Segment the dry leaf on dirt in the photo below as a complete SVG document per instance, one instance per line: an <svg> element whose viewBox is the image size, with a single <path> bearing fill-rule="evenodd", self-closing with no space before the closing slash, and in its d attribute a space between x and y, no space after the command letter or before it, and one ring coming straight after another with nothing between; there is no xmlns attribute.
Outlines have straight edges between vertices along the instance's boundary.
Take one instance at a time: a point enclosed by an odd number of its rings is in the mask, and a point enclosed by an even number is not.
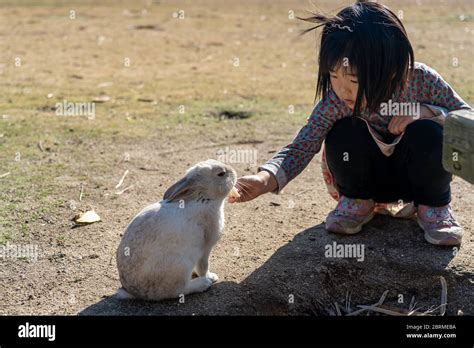
<svg viewBox="0 0 474 348"><path fill-rule="evenodd" d="M95 211L91 210L75 216L73 220L76 224L81 225L90 224L101 221L100 217L99 216Z"/></svg>

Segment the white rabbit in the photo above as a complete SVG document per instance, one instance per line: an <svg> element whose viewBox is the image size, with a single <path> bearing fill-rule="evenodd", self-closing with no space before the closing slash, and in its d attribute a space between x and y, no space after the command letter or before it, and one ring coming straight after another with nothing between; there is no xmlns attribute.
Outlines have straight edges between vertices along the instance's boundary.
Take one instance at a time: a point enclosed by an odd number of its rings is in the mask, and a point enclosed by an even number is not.
<svg viewBox="0 0 474 348"><path fill-rule="evenodd" d="M224 200L235 185L237 177L235 170L221 162L214 160L209 160L199 163L187 170L185 176L166 191L162 200L145 208L133 219L127 227L116 254L119 275L122 286L117 293L119 299L137 298L151 300L162 300L205 291L218 279L217 275L208 271L210 252L221 236L224 226ZM193 269L198 277L192 279Z"/></svg>

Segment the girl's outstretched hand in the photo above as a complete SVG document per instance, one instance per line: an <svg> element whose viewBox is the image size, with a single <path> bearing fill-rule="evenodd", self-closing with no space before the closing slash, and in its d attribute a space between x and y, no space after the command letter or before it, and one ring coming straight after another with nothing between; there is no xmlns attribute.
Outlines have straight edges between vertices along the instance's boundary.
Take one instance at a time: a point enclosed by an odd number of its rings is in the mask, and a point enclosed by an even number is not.
<svg viewBox="0 0 474 348"><path fill-rule="evenodd" d="M261 195L265 193L270 192L276 189L278 185L273 175L266 171L262 171L258 173L253 175L248 175L238 178L236 185L235 185L240 195L240 198L229 197L228 202L231 203L242 202L246 202L252 200Z"/></svg>

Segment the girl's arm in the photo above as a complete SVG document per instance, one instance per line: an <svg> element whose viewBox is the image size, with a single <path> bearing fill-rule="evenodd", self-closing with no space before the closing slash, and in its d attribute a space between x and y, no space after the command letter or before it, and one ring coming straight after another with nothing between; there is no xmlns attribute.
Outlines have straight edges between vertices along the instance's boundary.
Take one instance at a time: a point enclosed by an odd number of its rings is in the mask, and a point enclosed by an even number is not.
<svg viewBox="0 0 474 348"><path fill-rule="evenodd" d="M349 113L349 110L345 110L342 104L338 100L334 92L330 92L327 98L319 102L314 109L312 113L307 119L307 123L298 133L292 142L284 147L268 161L263 165L259 167L258 171L266 171L273 175L277 183L277 187L272 192L277 194L293 179L304 170L314 156L320 151L322 143L327 133L337 119L342 117L344 112Z"/></svg>
<svg viewBox="0 0 474 348"><path fill-rule="evenodd" d="M464 109L473 110L473 108L465 102L443 78L438 72L426 65L420 63L420 66L422 73L420 77L420 86L422 87L419 93L419 98L424 105L431 113L426 113L421 115L421 118L436 118L436 121L443 125L446 117L449 112L455 110Z"/></svg>

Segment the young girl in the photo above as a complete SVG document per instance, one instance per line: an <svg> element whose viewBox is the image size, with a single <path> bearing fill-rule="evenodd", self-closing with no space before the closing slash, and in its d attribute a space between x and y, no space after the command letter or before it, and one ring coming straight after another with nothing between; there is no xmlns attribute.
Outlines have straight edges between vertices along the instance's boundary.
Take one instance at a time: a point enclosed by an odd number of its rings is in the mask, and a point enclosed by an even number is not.
<svg viewBox="0 0 474 348"><path fill-rule="evenodd" d="M305 32L322 26L317 87L316 93L321 99L294 140L261 166L257 174L244 176L238 179L237 185L241 198L229 198L230 202L247 202L267 192L278 193L305 168L324 143L323 159L324 177L333 197L339 202L326 219L326 230L337 233L355 234L388 202L410 202L417 214L417 220L428 242L439 245L460 245L462 237L461 227L455 219L450 206L451 197L450 184L453 176L442 168L443 123L448 111L471 108L454 91L435 70L423 64L414 62L414 54L404 26L393 12L379 3L361 2L345 8L334 17L328 17L318 14L304 20L319 24Z"/></svg>

